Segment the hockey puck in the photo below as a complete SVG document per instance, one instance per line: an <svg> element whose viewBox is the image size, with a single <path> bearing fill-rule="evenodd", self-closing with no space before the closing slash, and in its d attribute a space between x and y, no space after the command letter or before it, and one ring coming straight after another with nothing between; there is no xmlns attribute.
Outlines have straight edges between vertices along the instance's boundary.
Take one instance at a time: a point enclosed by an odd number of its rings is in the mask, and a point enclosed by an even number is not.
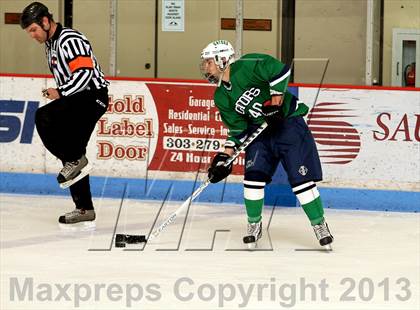
<svg viewBox="0 0 420 310"><path fill-rule="evenodd" d="M246 244L250 243L254 243L256 242L255 237L256 236L249 235L251 236L246 236L243 238L243 242Z"/></svg>
<svg viewBox="0 0 420 310"><path fill-rule="evenodd" d="M129 244L145 243L147 240L145 235L134 235L120 234L116 234L115 240L116 244L118 242L123 242Z"/></svg>
<svg viewBox="0 0 420 310"><path fill-rule="evenodd" d="M116 234L115 239L116 244L118 242L126 242L126 235L120 234Z"/></svg>

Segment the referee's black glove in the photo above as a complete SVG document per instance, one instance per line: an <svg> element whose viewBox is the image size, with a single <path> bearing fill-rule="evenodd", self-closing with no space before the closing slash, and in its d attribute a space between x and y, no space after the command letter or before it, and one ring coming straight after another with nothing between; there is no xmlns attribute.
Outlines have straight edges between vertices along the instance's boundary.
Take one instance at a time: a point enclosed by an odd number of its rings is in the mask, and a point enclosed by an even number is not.
<svg viewBox="0 0 420 310"><path fill-rule="evenodd" d="M226 160L230 158L231 157L227 154L223 152L218 152L215 156L212 161L211 165L208 170L208 177L211 183L217 183L227 177L232 171L232 162L229 166L224 166Z"/></svg>

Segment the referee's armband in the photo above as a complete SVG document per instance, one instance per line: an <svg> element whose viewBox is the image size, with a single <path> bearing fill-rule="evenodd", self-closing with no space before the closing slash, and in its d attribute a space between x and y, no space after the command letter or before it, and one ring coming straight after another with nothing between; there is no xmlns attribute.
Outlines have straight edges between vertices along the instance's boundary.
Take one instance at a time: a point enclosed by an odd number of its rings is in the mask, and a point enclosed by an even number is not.
<svg viewBox="0 0 420 310"><path fill-rule="evenodd" d="M68 63L71 72L73 73L78 70L81 69L93 69L93 62L91 57L89 56L79 56L77 57Z"/></svg>

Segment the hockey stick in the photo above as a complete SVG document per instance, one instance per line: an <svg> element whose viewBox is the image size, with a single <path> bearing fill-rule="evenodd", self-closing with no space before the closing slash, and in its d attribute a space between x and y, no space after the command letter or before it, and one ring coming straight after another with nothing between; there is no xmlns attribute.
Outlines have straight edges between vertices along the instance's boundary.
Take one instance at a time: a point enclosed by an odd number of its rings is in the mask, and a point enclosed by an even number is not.
<svg viewBox="0 0 420 310"><path fill-rule="evenodd" d="M147 242L149 242L160 235L161 232L169 225L174 222L178 215L187 208L198 195L211 183L209 178L206 181L202 183L184 203L174 212L157 228L148 236ZM240 153L264 131L268 125L265 121L244 141L232 155L225 163L224 166L229 166L240 154Z"/></svg>

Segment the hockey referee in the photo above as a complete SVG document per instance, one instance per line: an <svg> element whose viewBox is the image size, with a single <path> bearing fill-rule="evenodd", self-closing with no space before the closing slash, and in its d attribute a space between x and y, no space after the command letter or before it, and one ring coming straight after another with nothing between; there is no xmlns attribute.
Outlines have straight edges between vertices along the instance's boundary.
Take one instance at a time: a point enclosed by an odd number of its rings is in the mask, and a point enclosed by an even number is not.
<svg viewBox="0 0 420 310"><path fill-rule="evenodd" d="M48 104L38 109L36 113L35 122L38 133L45 147L55 156L62 161L63 167L57 177L60 187L64 188L69 187L76 209L59 217L59 223L68 224L83 222L82 224L90 224L96 217L92 201L88 174L91 168L85 155L88 142L97 122L106 111L108 106L108 88L109 82L105 80L104 75L93 53L91 45L85 36L76 30L65 27L53 20L53 16L45 5L39 2L33 2L23 10L20 21L21 27L34 39L40 43L45 43L47 62L56 82L57 88L49 88L42 91L43 96L51 100Z"/></svg>

